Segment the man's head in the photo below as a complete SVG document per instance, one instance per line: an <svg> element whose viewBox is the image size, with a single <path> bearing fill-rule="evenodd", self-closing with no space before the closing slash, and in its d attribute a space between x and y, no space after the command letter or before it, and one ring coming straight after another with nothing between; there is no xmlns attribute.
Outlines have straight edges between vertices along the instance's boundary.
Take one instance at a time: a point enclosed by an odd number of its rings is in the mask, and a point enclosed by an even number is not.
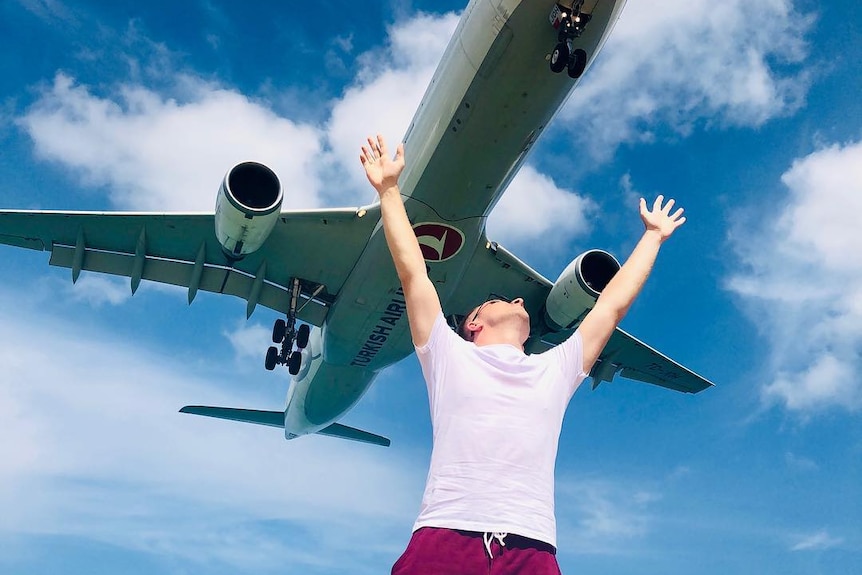
<svg viewBox="0 0 862 575"><path fill-rule="evenodd" d="M484 341L492 343L505 343L510 342L514 344L516 339L519 345L523 345L529 335L530 319L522 298L516 298L510 301L500 297L494 297L473 308L464 318L458 327L458 334L465 340L476 343L477 337L481 337Z"/></svg>

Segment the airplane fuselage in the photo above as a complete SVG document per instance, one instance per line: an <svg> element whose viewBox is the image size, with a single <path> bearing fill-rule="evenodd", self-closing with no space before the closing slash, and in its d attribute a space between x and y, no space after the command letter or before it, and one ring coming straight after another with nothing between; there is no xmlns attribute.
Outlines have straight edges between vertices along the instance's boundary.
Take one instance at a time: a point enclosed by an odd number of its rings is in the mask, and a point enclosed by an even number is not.
<svg viewBox="0 0 862 575"><path fill-rule="evenodd" d="M467 311L450 309L451 298L477 250L486 247L485 222L534 144L577 83L566 74L552 74L547 63L558 36L548 19L553 3L533 0L473 0L467 7L404 138L407 165L399 181L407 212L422 245L430 274L446 313ZM352 273L347 277L321 328L314 328L301 371L289 387L285 417L285 435L289 438L317 431L339 418L361 398L379 371L413 352L403 294L379 222ZM588 55L588 67L606 39L626 0L589 0L584 7L592 16L582 35L573 42ZM475 294L476 304L488 294Z"/></svg>

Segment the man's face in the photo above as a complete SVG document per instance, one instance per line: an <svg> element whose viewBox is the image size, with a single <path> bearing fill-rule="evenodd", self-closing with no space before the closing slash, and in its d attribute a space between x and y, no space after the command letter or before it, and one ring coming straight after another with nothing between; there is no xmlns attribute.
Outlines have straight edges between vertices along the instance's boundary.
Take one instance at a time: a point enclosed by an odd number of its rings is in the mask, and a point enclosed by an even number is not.
<svg viewBox="0 0 862 575"><path fill-rule="evenodd" d="M490 299L475 308L468 315L465 324L465 331L469 331L468 327L472 323L484 326L492 326L511 321L515 321L522 322L529 326L529 315L524 306L524 299L519 297L509 301L502 298L496 298Z"/></svg>

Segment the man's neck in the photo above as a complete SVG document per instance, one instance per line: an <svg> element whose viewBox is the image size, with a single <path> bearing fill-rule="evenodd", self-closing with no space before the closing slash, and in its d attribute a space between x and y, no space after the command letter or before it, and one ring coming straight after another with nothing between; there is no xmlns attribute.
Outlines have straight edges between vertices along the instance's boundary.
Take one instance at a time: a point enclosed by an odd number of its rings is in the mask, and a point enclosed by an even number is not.
<svg viewBox="0 0 862 575"><path fill-rule="evenodd" d="M475 334L473 339L473 343L478 346L497 345L510 345L523 352L524 348L520 330L506 330L500 329L492 330L484 329Z"/></svg>

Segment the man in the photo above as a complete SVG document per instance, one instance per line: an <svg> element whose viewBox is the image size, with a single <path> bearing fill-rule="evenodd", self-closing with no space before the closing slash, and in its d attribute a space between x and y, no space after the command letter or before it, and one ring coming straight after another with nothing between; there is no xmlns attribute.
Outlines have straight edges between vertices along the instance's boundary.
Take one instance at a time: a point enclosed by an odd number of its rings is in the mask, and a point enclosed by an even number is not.
<svg viewBox="0 0 862 575"><path fill-rule="evenodd" d="M568 340L545 353L526 356L523 346L529 335L530 319L521 299L488 301L468 312L457 336L446 324L437 292L428 276L421 250L405 211L397 181L406 161L400 144L393 160L381 135L361 147L360 159L369 181L379 194L384 232L404 292L411 334L428 388L433 430L433 446L430 468L420 513L408 548L392 568L393 575L422 574L557 574L553 479L558 440L566 405L593 365L649 275L661 245L685 220L680 209L670 215L674 202L659 195L650 211L641 198L640 213L646 231L628 259L604 290L595 305Z"/></svg>

